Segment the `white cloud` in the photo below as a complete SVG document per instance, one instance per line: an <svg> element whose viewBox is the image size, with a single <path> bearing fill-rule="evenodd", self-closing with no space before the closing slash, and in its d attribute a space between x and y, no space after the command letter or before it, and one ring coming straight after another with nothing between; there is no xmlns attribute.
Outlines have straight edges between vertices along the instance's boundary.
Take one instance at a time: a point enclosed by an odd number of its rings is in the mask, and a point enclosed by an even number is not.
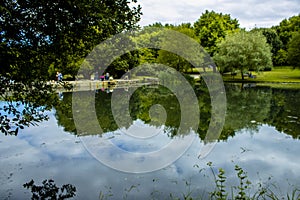
<svg viewBox="0 0 300 200"><path fill-rule="evenodd" d="M194 23L201 15L206 10L213 10L216 12L221 12L225 14L230 14L232 18L238 19L241 26L245 28L262 27L270 27L277 24L284 19L299 14L300 6L299 0L280 0L282 1L267 0L263 1L259 0L243 0L239 1L225 0L190 0L186 1L182 0L139 0L140 5L141 3L143 15L140 24L142 26L148 25L156 22L176 24L179 24L183 22L189 22Z"/></svg>

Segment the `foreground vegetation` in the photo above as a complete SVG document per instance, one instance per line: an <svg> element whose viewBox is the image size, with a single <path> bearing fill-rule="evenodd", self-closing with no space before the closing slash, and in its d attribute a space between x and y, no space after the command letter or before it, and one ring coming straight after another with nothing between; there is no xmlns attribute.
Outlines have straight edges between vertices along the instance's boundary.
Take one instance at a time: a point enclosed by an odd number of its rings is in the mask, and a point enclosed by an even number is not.
<svg viewBox="0 0 300 200"><path fill-rule="evenodd" d="M230 186L226 185L227 176L226 178L226 172L221 168L218 169L218 174L215 174L211 162L207 163L210 168L213 174L215 179L216 189L212 192L210 192L211 196L210 195L211 199L222 200L232 199L245 200L271 199L272 200L286 199L291 200L298 200L300 197L300 190L297 188L293 188L291 195L287 193L285 197L281 197L276 193L279 191L274 191L269 187L265 186L261 183L258 183L258 187L254 192L250 193L250 188L255 187L248 178L247 173L239 165L235 165L236 176L237 174L238 186Z"/></svg>
<svg viewBox="0 0 300 200"><path fill-rule="evenodd" d="M262 200L266 199L277 200L281 199L296 200L300 200L300 189L294 186L291 192L287 193L282 196L275 191L272 190L272 187L268 186L263 183L258 183L256 187L248 178L247 173L240 166L236 165L234 169L236 173L236 179L237 185L227 185L227 178L225 170L221 168L218 169L217 174L211 162L206 163L210 169L214 179L215 187L213 191L209 192L207 197L201 196L194 196L192 190L183 193L182 196L177 196L174 194L169 194L169 199L179 200L182 199L186 200L201 199L222 200L236 199L239 200ZM41 183L44 185L35 185L33 179L29 182L24 184L23 187L31 191L32 195L31 199L47 199L60 200L72 198L76 196L76 188L74 185L70 184L63 185L61 188L56 186L55 182L52 180L45 180ZM100 191L99 198L100 200L111 199L115 199L113 194L111 190L107 193ZM128 195L134 187L133 185L130 190L125 190L126 194L124 194L123 199L129 199ZM151 192L149 199L154 199ZM273 187L278 190L278 188L274 185ZM185 183L188 185L190 183Z"/></svg>

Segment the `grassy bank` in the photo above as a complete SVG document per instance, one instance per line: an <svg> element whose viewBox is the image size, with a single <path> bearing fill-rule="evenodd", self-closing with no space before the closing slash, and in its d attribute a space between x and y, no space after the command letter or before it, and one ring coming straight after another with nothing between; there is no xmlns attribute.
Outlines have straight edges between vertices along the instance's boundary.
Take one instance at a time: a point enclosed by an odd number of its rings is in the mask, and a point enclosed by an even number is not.
<svg viewBox="0 0 300 200"><path fill-rule="evenodd" d="M239 73L235 76L233 76L229 73L223 75L223 80L226 82L244 82L265 83L300 83L300 69L294 69L291 67L275 67L271 70L273 71L257 72L250 72L257 78L252 78L246 77L243 81L240 73Z"/></svg>

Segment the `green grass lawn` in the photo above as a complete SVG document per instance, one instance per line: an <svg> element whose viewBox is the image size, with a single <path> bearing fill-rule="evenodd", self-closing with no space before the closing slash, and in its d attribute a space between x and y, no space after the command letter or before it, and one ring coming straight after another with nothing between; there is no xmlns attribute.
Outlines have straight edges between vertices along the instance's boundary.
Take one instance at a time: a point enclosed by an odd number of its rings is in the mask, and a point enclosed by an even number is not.
<svg viewBox="0 0 300 200"><path fill-rule="evenodd" d="M227 82L247 82L268 83L300 83L300 69L294 69L291 67L275 67L271 70L273 71L257 72L253 72L251 73L257 77L255 78L250 78L246 77L243 81L240 74L239 73L234 77L233 77L229 74L227 74L223 75L223 80Z"/></svg>

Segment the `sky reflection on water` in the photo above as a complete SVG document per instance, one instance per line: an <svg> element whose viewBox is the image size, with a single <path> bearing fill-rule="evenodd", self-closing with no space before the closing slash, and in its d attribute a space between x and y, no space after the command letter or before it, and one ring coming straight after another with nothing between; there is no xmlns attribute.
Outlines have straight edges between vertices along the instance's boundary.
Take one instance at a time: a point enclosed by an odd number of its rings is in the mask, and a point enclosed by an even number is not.
<svg viewBox="0 0 300 200"><path fill-rule="evenodd" d="M32 179L39 185L43 180L53 178L58 186L69 183L75 185L77 190L75 199L98 199L100 192L107 195L113 193L112 199L139 199L144 198L148 199L152 197L169 198L170 192L176 197L182 197L182 193L187 194L190 190L194 196L199 195L205 197L206 193L214 190L214 178L206 163L212 161L215 171L219 168L225 169L229 185L238 185L233 165L238 164L247 172L250 180L256 187L258 182L269 184L273 183L277 185L285 196L286 191L293 188L288 184L300 186L299 174L300 170L300 159L298 153L300 149L300 141L278 131L274 127L266 125L258 125L256 130L252 129L244 129L237 131L234 137L230 137L225 141L219 142L208 156L203 159L197 159L203 144L200 140L195 140L190 148L184 153L182 157L172 164L158 171L149 173L133 174L120 172L105 166L87 152L80 138L64 131L62 127L58 127L54 110L50 114L50 120L42 123L38 126L23 130L17 137L0 135L0 157L1 161L0 178L0 198L21 199L30 198L30 193L21 186ZM166 136L156 136L157 142L150 145L132 144L129 140L125 140L118 134L111 140L116 144L129 151L138 151L142 152L154 150L169 140ZM105 137L110 138L113 133L108 133Z"/></svg>

